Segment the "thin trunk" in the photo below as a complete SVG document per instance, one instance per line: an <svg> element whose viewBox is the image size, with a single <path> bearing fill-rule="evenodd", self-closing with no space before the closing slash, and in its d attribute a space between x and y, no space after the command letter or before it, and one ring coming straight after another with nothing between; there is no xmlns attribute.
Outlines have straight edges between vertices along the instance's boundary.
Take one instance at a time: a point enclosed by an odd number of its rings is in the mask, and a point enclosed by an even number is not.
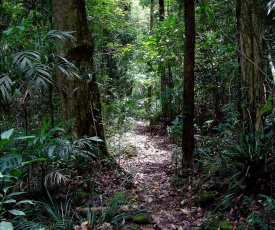
<svg viewBox="0 0 275 230"><path fill-rule="evenodd" d="M164 21L165 17L165 9L164 0L159 0L159 21Z"/></svg>
<svg viewBox="0 0 275 230"><path fill-rule="evenodd" d="M54 113L53 98L53 88L52 84L49 84L49 98L48 100L50 112L50 118L51 126L53 129L55 125L54 122L55 124L54 117Z"/></svg>
<svg viewBox="0 0 275 230"><path fill-rule="evenodd" d="M165 63L164 61L159 64L159 70L161 81L161 97L162 111L162 115L165 119L166 118L168 117L169 109L169 102L166 93L168 87L167 86L168 81L167 79L166 72ZM160 22L164 21L165 17L165 11L164 0L159 0L159 20Z"/></svg>
<svg viewBox="0 0 275 230"><path fill-rule="evenodd" d="M182 167L190 165L192 159L192 155L194 150L194 128L193 130L194 122L194 76L195 58L194 60L195 52L195 0L184 0L185 14L184 13L185 23L185 39L184 72L184 81L183 86L184 84L183 95L183 123L182 146L183 155L182 162Z"/></svg>
<svg viewBox="0 0 275 230"><path fill-rule="evenodd" d="M154 11L155 3L154 1L156 0L151 0L150 9L150 34L153 34L154 20ZM149 113L151 110L152 94L152 89L153 89L152 85L149 85L147 90L148 92L147 98L148 98L146 106L146 109ZM152 72L152 66L149 62L149 67Z"/></svg>

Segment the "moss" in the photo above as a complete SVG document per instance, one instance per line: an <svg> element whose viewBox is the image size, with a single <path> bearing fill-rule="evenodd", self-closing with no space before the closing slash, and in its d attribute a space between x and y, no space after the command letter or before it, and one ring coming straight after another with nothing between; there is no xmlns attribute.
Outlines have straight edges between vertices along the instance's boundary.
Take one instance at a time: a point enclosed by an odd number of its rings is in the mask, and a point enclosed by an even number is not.
<svg viewBox="0 0 275 230"><path fill-rule="evenodd" d="M86 199L88 194L82 189L84 188L77 188L75 192L75 199L76 201L81 203L82 202Z"/></svg>
<svg viewBox="0 0 275 230"><path fill-rule="evenodd" d="M222 230L232 230L233 228L233 227L227 220L224 220L220 221L218 224L217 222L217 227Z"/></svg>
<svg viewBox="0 0 275 230"><path fill-rule="evenodd" d="M130 157L133 157L138 155L138 151L136 146L132 145L126 145L128 146L124 146L126 147L122 149L121 152L122 155L126 155Z"/></svg>
<svg viewBox="0 0 275 230"><path fill-rule="evenodd" d="M153 221L151 217L147 214L139 214L133 217L133 222L137 224L148 224L152 222Z"/></svg>
<svg viewBox="0 0 275 230"><path fill-rule="evenodd" d="M272 108L273 110L272 105L272 95L270 95L267 100L267 102L265 106L263 106L263 108L261 110L261 117L264 117L270 115L272 112Z"/></svg>
<svg viewBox="0 0 275 230"><path fill-rule="evenodd" d="M207 225L207 229L213 229L228 230L232 230L233 228L233 227L229 221L225 220L216 220L214 221L210 221Z"/></svg>
<svg viewBox="0 0 275 230"><path fill-rule="evenodd" d="M215 191L205 191L201 192L202 193L196 195L194 199L196 203L201 204L199 205L205 206L210 205L214 200L216 196L217 192Z"/></svg>
<svg viewBox="0 0 275 230"><path fill-rule="evenodd" d="M272 105L268 103L268 104L265 105L261 110L261 117L264 117L270 115L272 112Z"/></svg>

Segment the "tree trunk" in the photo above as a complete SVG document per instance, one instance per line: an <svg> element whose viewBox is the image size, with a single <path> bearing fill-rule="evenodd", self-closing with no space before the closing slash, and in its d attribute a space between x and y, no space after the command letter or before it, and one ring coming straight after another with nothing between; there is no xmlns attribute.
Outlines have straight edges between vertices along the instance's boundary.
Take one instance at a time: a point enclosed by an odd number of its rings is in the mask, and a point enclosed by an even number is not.
<svg viewBox="0 0 275 230"><path fill-rule="evenodd" d="M264 94L263 81L264 77L262 72L263 48L263 43L262 34L264 30L265 20L265 16L263 7L260 0L237 0L237 4L236 8L237 14L238 38L239 46L239 55L242 83L242 91L244 108L242 112L242 120L247 121L251 116L251 122L255 125L255 129L259 130L261 123L261 118L260 113L261 109L264 104Z"/></svg>
<svg viewBox="0 0 275 230"><path fill-rule="evenodd" d="M153 34L154 20L154 13L155 3L154 1L156 0L151 0L150 7L150 32L151 36ZM152 95L153 90L153 86L151 85L149 85L147 89L148 92L147 97L148 101L147 99L146 108L147 112L151 112ZM151 63L148 63L150 70L151 71L152 71L152 67Z"/></svg>
<svg viewBox="0 0 275 230"><path fill-rule="evenodd" d="M162 61L159 65L159 70L161 82L161 97L162 113L162 117L167 118L168 118L169 114L170 107L170 103L168 100L167 94L168 84L167 86L168 82L166 71L165 61ZM165 13L164 0L159 0L159 22L164 21L165 17Z"/></svg>
<svg viewBox="0 0 275 230"><path fill-rule="evenodd" d="M183 92L183 124L182 145L183 157L182 162L182 166L189 166L191 161L194 148L194 131L193 127L194 123L194 72L195 62L194 58L195 54L195 0L184 0L185 14L185 37L184 74L183 78L184 82L183 83L184 87Z"/></svg>
<svg viewBox="0 0 275 230"><path fill-rule="evenodd" d="M164 0L159 0L159 21L164 21L165 15L165 13Z"/></svg>
<svg viewBox="0 0 275 230"><path fill-rule="evenodd" d="M92 64L94 45L92 36L88 29L85 6L85 0L53 0L54 22L55 29L63 31L74 31L75 41L72 41L64 43L59 43L60 53L74 64L79 69L80 73L81 79L74 77L69 77L59 72L57 77L60 87L60 92L62 103L63 123L73 122L69 128L69 131L77 138L84 136L97 136L103 140L98 147L102 156L108 156L108 151L106 145L102 118L101 111L100 96L95 76L92 73Z"/></svg>

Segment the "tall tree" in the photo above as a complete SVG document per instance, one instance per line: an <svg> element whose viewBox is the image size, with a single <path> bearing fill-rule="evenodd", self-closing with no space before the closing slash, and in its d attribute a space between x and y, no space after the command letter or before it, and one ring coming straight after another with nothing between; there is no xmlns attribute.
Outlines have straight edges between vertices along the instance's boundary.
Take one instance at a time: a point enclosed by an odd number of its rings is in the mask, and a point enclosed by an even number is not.
<svg viewBox="0 0 275 230"><path fill-rule="evenodd" d="M108 155L105 139L101 110L100 95L95 77L92 73L92 63L94 46L93 42L93 38L88 28L85 6L85 0L53 0L54 20L54 25L55 29L65 31L74 31L75 40L71 42L59 44L60 53L74 63L80 72L80 78L71 77L69 78L58 72L58 78L60 89L60 93L62 104L63 122L71 121L72 125L70 129L71 133L76 137L89 136L98 136L103 140L98 147L104 156Z"/></svg>
<svg viewBox="0 0 275 230"><path fill-rule="evenodd" d="M194 124L194 85L195 51L195 0L184 0L184 5L185 11L184 15L185 25L185 37L184 60L183 93L183 121L182 144L182 149L183 155L182 162L182 166L189 166L190 162L191 162L192 156L194 149L194 132L193 128Z"/></svg>
<svg viewBox="0 0 275 230"><path fill-rule="evenodd" d="M262 71L263 55L263 41L262 37L265 23L265 13L261 1L257 0L237 0L236 10L237 16L239 51L240 68L242 80L242 89L243 101L245 106L242 112L242 116L243 120L248 120L249 115L255 127L257 131L260 127L261 121L260 112L264 102L264 91L263 84L264 76Z"/></svg>
<svg viewBox="0 0 275 230"><path fill-rule="evenodd" d="M162 101L161 99L162 107L162 116L167 119L171 120L173 117L173 110L171 107L171 103L172 99L171 90L169 90L173 88L173 82L171 68L169 61L164 58L161 62L159 66L159 70L161 81L161 93ZM165 20L165 4L164 0L159 0L159 21L162 22ZM168 66L168 70L167 72L167 68ZM163 26L162 23L161 26Z"/></svg>

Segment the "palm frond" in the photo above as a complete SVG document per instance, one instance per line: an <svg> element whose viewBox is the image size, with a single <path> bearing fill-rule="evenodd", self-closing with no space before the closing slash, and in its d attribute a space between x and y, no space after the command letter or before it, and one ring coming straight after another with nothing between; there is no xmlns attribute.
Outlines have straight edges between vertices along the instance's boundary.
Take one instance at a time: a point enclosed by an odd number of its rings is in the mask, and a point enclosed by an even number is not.
<svg viewBox="0 0 275 230"><path fill-rule="evenodd" d="M71 34L74 32L67 31L51 30L49 31L48 32L43 39L43 40L54 41L56 40L56 38L66 42L68 41L67 39L75 40L76 38Z"/></svg>
<svg viewBox="0 0 275 230"><path fill-rule="evenodd" d="M0 78L0 89L2 96L4 100L8 98L10 94L12 85L12 82L11 78L7 75L1 75Z"/></svg>
<svg viewBox="0 0 275 230"><path fill-rule="evenodd" d="M62 184L66 183L68 181L67 177L63 175L63 174L58 171L53 171L49 172L45 177L44 182L45 187L54 187L59 185Z"/></svg>

